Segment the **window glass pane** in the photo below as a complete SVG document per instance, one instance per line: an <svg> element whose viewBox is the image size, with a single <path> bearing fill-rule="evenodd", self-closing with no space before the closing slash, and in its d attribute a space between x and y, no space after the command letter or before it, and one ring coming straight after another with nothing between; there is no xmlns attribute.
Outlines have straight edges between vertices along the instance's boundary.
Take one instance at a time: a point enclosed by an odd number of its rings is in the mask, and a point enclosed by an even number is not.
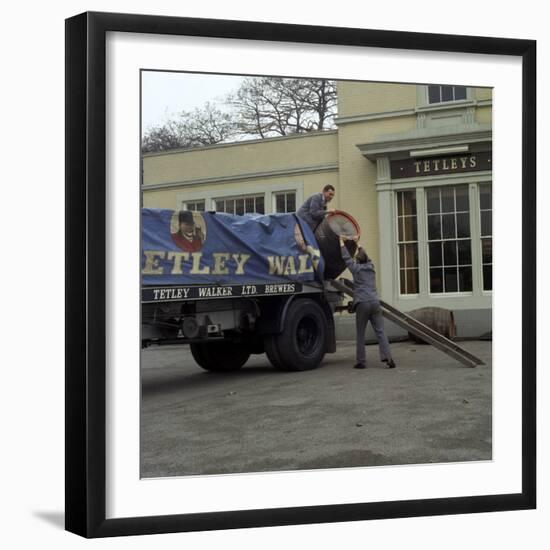
<svg viewBox="0 0 550 550"><path fill-rule="evenodd" d="M408 294L418 294L418 269L406 269L407 291Z"/></svg>
<svg viewBox="0 0 550 550"><path fill-rule="evenodd" d="M485 185L480 185L479 189L480 193L480 208L483 210L492 209L492 190L490 184L483 184Z"/></svg>
<svg viewBox="0 0 550 550"><path fill-rule="evenodd" d="M276 195L276 212L279 213L284 213L285 211L285 195L283 194L280 194Z"/></svg>
<svg viewBox="0 0 550 550"><path fill-rule="evenodd" d="M400 242L405 240L404 235L404 218L400 217L398 217L398 241L400 241Z"/></svg>
<svg viewBox="0 0 550 550"><path fill-rule="evenodd" d="M460 265L466 265L471 264L471 247L470 240L461 240L457 242L458 252L458 260Z"/></svg>
<svg viewBox="0 0 550 550"><path fill-rule="evenodd" d="M435 268L437 269L430 268L430 292L435 293L443 292L443 268Z"/></svg>
<svg viewBox="0 0 550 550"><path fill-rule="evenodd" d="M289 212L295 212L296 210L296 197L295 193L288 193L286 197L287 202L286 211Z"/></svg>
<svg viewBox="0 0 550 550"><path fill-rule="evenodd" d="M437 213L441 211L440 206L439 189L427 189L426 193L427 197L427 207L428 213Z"/></svg>
<svg viewBox="0 0 550 550"><path fill-rule="evenodd" d="M430 266L434 266L434 267L443 265L442 262L442 242L436 242L434 243L429 243L429 260Z"/></svg>
<svg viewBox="0 0 550 550"><path fill-rule="evenodd" d="M492 263L492 239L490 238L484 238L481 240L482 244L482 260L483 264Z"/></svg>
<svg viewBox="0 0 550 550"><path fill-rule="evenodd" d="M429 103L439 103L441 100L440 90L440 86L432 85L428 87L428 99Z"/></svg>
<svg viewBox="0 0 550 550"><path fill-rule="evenodd" d="M492 211L488 210L489 211L481 211L481 235L484 236L492 235Z"/></svg>
<svg viewBox="0 0 550 550"><path fill-rule="evenodd" d="M468 292L472 291L472 269L470 265L465 267L459 267L459 291L464 292Z"/></svg>
<svg viewBox="0 0 550 550"><path fill-rule="evenodd" d="M452 239L456 238L455 223L455 214L443 214L442 217L442 231L443 239Z"/></svg>
<svg viewBox="0 0 550 550"><path fill-rule="evenodd" d="M418 259L417 244L407 244L402 246L406 247L405 248L405 265L401 264L403 268L404 267L410 268L413 267L418 267Z"/></svg>
<svg viewBox="0 0 550 550"><path fill-rule="evenodd" d="M444 273L445 278L444 283L445 292L458 292L457 267L452 268L445 268Z"/></svg>
<svg viewBox="0 0 550 550"><path fill-rule="evenodd" d="M457 227L457 238L463 238L470 237L470 218L469 213L460 213L456 215Z"/></svg>
<svg viewBox="0 0 550 550"><path fill-rule="evenodd" d="M428 215L428 240L437 240L441 239L441 218L439 214L435 215Z"/></svg>
<svg viewBox="0 0 550 550"><path fill-rule="evenodd" d="M441 86L442 102L451 101L453 100L453 87L451 86Z"/></svg>
<svg viewBox="0 0 550 550"><path fill-rule="evenodd" d="M260 195L261 196L244 196L221 199L214 199L213 203L214 203L216 211L240 215L248 213L264 213L264 197ZM201 201L203 205L198 205L204 209L204 201Z"/></svg>
<svg viewBox="0 0 550 550"><path fill-rule="evenodd" d="M245 212L245 200L243 199L237 199L235 200L236 214L239 215L243 215Z"/></svg>
<svg viewBox="0 0 550 550"><path fill-rule="evenodd" d="M469 211L469 199L468 188L465 186L455 187L456 201L456 212L465 212Z"/></svg>
<svg viewBox="0 0 550 550"><path fill-rule="evenodd" d="M264 197L262 196L256 198L256 205L255 212L258 213L263 214L265 213L264 206Z"/></svg>
<svg viewBox="0 0 550 550"><path fill-rule="evenodd" d="M411 217L403 217L404 227L404 241L417 241L417 230L416 217L411 216Z"/></svg>
<svg viewBox="0 0 550 550"><path fill-rule="evenodd" d="M440 194L442 215L428 214L428 239L435 242L428 242L428 255L430 271L430 292L456 292L460 291L471 292L472 288L472 264L470 219L469 206L469 187L465 185L434 188L426 191L428 204L432 198L432 210L434 210L436 193Z"/></svg>
<svg viewBox="0 0 550 550"><path fill-rule="evenodd" d="M466 99L466 87L460 86L455 86L455 100L461 100Z"/></svg>
<svg viewBox="0 0 550 550"><path fill-rule="evenodd" d="M402 215L416 215L416 193L413 191L403 192L403 200Z"/></svg>
<svg viewBox="0 0 550 550"><path fill-rule="evenodd" d="M442 212L455 212L454 193L454 188L442 188L441 191L441 198Z"/></svg>
<svg viewBox="0 0 550 550"><path fill-rule="evenodd" d="M450 266L457 265L457 245L456 241L448 241L443 243L443 248L444 266Z"/></svg>
<svg viewBox="0 0 550 550"><path fill-rule="evenodd" d="M397 208L398 246L400 275L400 294L409 294L418 293L418 243L416 208L416 191L401 191L396 194Z"/></svg>
<svg viewBox="0 0 550 550"><path fill-rule="evenodd" d="M484 290L492 290L492 265L484 265L483 268L483 286Z"/></svg>

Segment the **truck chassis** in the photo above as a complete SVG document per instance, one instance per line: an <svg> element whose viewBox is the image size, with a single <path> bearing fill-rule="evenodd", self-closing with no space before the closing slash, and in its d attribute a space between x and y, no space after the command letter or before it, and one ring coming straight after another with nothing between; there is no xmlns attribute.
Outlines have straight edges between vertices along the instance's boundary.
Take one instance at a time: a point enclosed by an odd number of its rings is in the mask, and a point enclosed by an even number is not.
<svg viewBox="0 0 550 550"><path fill-rule="evenodd" d="M194 358L198 365L209 371L224 372L237 370L245 364L251 354L265 353L274 367L280 370L301 371L317 368L325 354L337 351L333 313L347 308L344 304L344 293L333 287L329 281L324 283L279 283L230 285L145 286L142 290L142 347L158 344L189 344Z"/></svg>

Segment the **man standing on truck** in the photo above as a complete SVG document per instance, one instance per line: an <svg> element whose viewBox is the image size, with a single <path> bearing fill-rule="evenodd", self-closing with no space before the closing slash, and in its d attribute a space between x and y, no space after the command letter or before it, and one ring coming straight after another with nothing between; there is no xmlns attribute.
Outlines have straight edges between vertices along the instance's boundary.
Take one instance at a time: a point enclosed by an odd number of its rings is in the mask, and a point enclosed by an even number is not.
<svg viewBox="0 0 550 550"><path fill-rule="evenodd" d="M326 214L334 211L333 209L327 210L327 205L333 198L335 194L335 187L327 183L324 187L321 193L317 193L309 197L303 204L297 212L297 216L306 221L311 228L313 232L321 222Z"/></svg>
<svg viewBox="0 0 550 550"><path fill-rule="evenodd" d="M354 283L354 305L356 317L356 363L353 368L362 369L366 368L365 337L366 324L370 321L378 341L381 362L387 363L389 369L397 367L392 358L387 337L384 331L383 319L376 285L374 265L363 248L359 247L355 256L355 262L351 257L344 243L345 237L340 236L340 244L342 257L347 267L352 274ZM357 235L353 240L358 241Z"/></svg>

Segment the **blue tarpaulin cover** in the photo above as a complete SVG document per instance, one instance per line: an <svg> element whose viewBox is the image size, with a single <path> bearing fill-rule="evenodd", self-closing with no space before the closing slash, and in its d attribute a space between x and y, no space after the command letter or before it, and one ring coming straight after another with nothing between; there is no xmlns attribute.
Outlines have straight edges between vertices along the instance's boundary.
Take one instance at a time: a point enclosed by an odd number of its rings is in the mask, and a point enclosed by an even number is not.
<svg viewBox="0 0 550 550"><path fill-rule="evenodd" d="M317 273L322 274L325 268L314 235L309 226L294 214L278 214L260 215L256 214L236 215L208 212L198 212L143 208L141 232L141 267L143 285L236 284L283 282L305 282L319 280Z"/></svg>

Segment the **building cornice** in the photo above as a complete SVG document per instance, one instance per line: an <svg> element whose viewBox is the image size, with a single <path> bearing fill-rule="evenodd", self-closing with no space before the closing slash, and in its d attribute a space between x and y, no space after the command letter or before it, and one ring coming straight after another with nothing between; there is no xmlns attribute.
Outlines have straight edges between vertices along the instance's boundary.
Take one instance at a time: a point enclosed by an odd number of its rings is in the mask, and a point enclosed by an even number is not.
<svg viewBox="0 0 550 550"><path fill-rule="evenodd" d="M271 177L294 176L302 174L321 172L338 171L338 164L325 164L327 165L309 166L290 169L268 171L238 174L229 176L224 176L185 180L174 182L144 184L142 187L143 191L174 188L191 187L208 184L221 184L238 181Z"/></svg>
<svg viewBox="0 0 550 550"><path fill-rule="evenodd" d="M408 116L413 116L417 113L415 109L407 109L403 110L400 110L376 113L364 114L352 116L342 117L337 117L334 122L338 125L363 122L375 120L379 120L392 118L396 118Z"/></svg>
<svg viewBox="0 0 550 550"><path fill-rule="evenodd" d="M469 107L486 107L492 105L492 99L478 100L472 99L474 100L463 100L451 102L445 102L433 104L423 105L416 107L415 112L440 111L463 109Z"/></svg>
<svg viewBox="0 0 550 550"><path fill-rule="evenodd" d="M383 135L377 141L356 145L363 155L370 160L374 160L379 156L405 151L412 149L445 147L454 145L467 144L491 141L492 137L491 124L473 124L471 125L461 125L445 128L422 128L399 134Z"/></svg>
<svg viewBox="0 0 550 550"><path fill-rule="evenodd" d="M468 100L457 102L420 106L414 108L365 114L350 116L337 117L334 122L338 125L365 122L369 121L404 117L413 116L419 113L438 111L447 111L461 109L468 107L486 107L492 105L492 99L485 100Z"/></svg>

